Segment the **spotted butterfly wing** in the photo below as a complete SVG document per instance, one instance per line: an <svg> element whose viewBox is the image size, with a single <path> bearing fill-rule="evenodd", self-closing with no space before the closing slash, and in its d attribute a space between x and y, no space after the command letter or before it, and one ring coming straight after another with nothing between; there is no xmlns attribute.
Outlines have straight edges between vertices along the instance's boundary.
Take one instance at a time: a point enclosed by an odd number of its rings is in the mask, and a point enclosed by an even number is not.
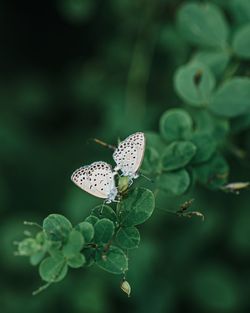
<svg viewBox="0 0 250 313"><path fill-rule="evenodd" d="M72 174L71 179L78 187L87 192L95 196L100 198L107 199L106 203L107 202L113 202L117 194L117 189L115 185L114 173L110 165L105 162L99 161L86 166L84 166L78 169Z"/></svg>
<svg viewBox="0 0 250 313"><path fill-rule="evenodd" d="M115 170L120 170L124 176L128 176L132 179L138 177L137 172L142 162L144 154L145 148L145 136L143 132L138 132L131 135L119 144L117 148L113 154L113 157L117 165Z"/></svg>

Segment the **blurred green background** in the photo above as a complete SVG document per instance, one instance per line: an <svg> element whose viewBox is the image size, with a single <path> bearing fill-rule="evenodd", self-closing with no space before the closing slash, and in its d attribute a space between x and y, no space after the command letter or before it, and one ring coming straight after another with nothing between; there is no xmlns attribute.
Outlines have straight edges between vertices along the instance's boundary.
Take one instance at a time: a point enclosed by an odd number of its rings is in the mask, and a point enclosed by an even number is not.
<svg viewBox="0 0 250 313"><path fill-rule="evenodd" d="M175 16L180 5L189 1L167 0L104 0L11 1L1 0L0 5L0 73L0 212L1 216L0 239L0 313L85 312L89 313L132 312L207 312L249 312L250 280L250 195L246 192L238 196L205 190L197 187L194 194L178 199L164 199L160 205L166 209L174 209L186 199L195 197L195 206L206 216L203 223L197 218L189 219L179 218L156 209L152 218L140 228L142 240L140 247L129 254L130 266L127 277L132 287L132 296L128 299L119 288L121 277L104 272L96 267L71 271L65 280L53 286L38 296L32 297L31 292L41 285L36 268L32 268L26 259L13 256L13 241L23 239L23 220L41 221L50 213L62 213L74 223L81 221L99 200L77 189L70 180L70 175L77 167L98 160L112 162L110 151L93 143L90 139L96 137L113 144L135 131L157 131L159 117L167 108L179 106L181 102L174 93L173 76L176 67L187 62L192 50L181 38L175 27ZM231 170L230 181L249 180L249 168L234 159L229 158ZM228 1L215 1L228 16ZM249 142L250 131L245 131L240 138ZM143 185L147 183L140 178L137 183Z"/></svg>

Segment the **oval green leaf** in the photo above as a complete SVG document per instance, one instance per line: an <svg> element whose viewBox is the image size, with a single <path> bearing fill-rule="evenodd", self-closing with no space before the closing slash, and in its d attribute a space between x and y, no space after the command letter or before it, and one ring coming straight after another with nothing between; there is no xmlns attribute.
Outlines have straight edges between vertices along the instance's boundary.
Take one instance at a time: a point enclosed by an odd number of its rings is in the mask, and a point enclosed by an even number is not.
<svg viewBox="0 0 250 313"><path fill-rule="evenodd" d="M180 170L163 174L159 177L157 184L159 188L165 191L168 195L173 196L179 196L185 193L190 185L191 182L190 177L187 171L183 169Z"/></svg>
<svg viewBox="0 0 250 313"><path fill-rule="evenodd" d="M117 217L115 212L114 211L110 206L106 205L99 205L92 209L91 214L93 216L95 216L99 218L99 219L106 218L114 222L114 224L117 220Z"/></svg>
<svg viewBox="0 0 250 313"><path fill-rule="evenodd" d="M68 239L66 243L63 247L63 249L62 251L65 257L69 258L80 252L80 251L83 247L84 243L84 239L82 234L78 231L73 229L70 233Z"/></svg>
<svg viewBox="0 0 250 313"><path fill-rule="evenodd" d="M94 226L90 223L85 221L80 223L76 226L76 230L78 230L83 236L85 240L85 242L89 242L93 239L94 235Z"/></svg>
<svg viewBox="0 0 250 313"><path fill-rule="evenodd" d="M60 281L66 276L68 268L66 262L63 258L59 258L47 257L47 258L43 260L40 264L39 269L39 273L42 279L47 282L56 282Z"/></svg>
<svg viewBox="0 0 250 313"><path fill-rule="evenodd" d="M165 112L162 116L160 120L160 131L162 136L165 140L169 142L177 140L185 140L190 138L192 133L193 126L193 122L190 116L185 110L179 109L170 109Z"/></svg>
<svg viewBox="0 0 250 313"><path fill-rule="evenodd" d="M181 168L185 166L191 161L194 156L196 152L196 147L192 142L188 141L175 141L165 148L162 158L162 165L164 170L169 171L175 170Z"/></svg>
<svg viewBox="0 0 250 313"><path fill-rule="evenodd" d="M237 30L233 39L233 49L236 55L244 59L249 59L250 57L250 23L246 25Z"/></svg>
<svg viewBox="0 0 250 313"><path fill-rule="evenodd" d="M159 156L158 151L151 147L146 147L146 148L142 165L140 170L143 174L148 175L150 175L157 174L161 167L160 157Z"/></svg>
<svg viewBox="0 0 250 313"><path fill-rule="evenodd" d="M119 248L114 246L110 246L108 251L106 252L98 252L96 258L97 258L96 263L99 267L111 273L116 274L121 274L128 270L128 261L126 256L124 252Z"/></svg>
<svg viewBox="0 0 250 313"><path fill-rule="evenodd" d="M197 132L198 133L195 133L191 139L191 140L195 145L197 149L196 153L193 159L192 160L192 164L194 164L201 163L206 161L212 156L216 149L216 142L212 136L211 135Z"/></svg>
<svg viewBox="0 0 250 313"><path fill-rule="evenodd" d="M137 248L139 244L140 240L140 234L137 228L133 226L131 227L123 227L119 229L116 235L116 240L119 245L124 249L130 249Z"/></svg>
<svg viewBox="0 0 250 313"><path fill-rule="evenodd" d="M250 110L250 79L248 78L235 77L229 81L226 81L215 93L210 105L209 104L209 109L214 113L218 115L230 118L238 116L243 114Z"/></svg>
<svg viewBox="0 0 250 313"><path fill-rule="evenodd" d="M108 243L109 241L112 237L114 233L114 223L110 220L106 218L104 218L100 220L94 225L95 231L94 242L98 244L103 243Z"/></svg>
<svg viewBox="0 0 250 313"><path fill-rule="evenodd" d="M240 24L244 24L250 22L250 1L246 0L231 0L229 3L229 9L231 9L231 12L233 16L237 21Z"/></svg>
<svg viewBox="0 0 250 313"><path fill-rule="evenodd" d="M159 154L161 153L165 146L165 143L161 136L158 133L154 132L147 132L145 133L146 141L147 146L154 148Z"/></svg>
<svg viewBox="0 0 250 313"><path fill-rule="evenodd" d="M85 220L85 222L87 222L93 225L94 226L99 219L100 218L95 217L97 216L92 215L88 216Z"/></svg>
<svg viewBox="0 0 250 313"><path fill-rule="evenodd" d="M72 226L68 219L63 216L64 215L56 214L51 214L46 218L44 219L43 224L43 228L49 240L54 241L65 241L65 240L68 236L72 228Z"/></svg>
<svg viewBox="0 0 250 313"><path fill-rule="evenodd" d="M221 50L215 50L209 51L203 50L196 53L193 58L194 61L202 63L209 67L213 74L217 76L221 75L224 71L229 63L230 57L229 53L225 50L219 51Z"/></svg>
<svg viewBox="0 0 250 313"><path fill-rule="evenodd" d="M214 89L215 84L215 80L213 75L209 68L205 65L201 63L197 62L192 62L188 64L180 67L177 70L174 77L174 83L177 94L186 102L191 105L200 107L208 104L210 100L212 90Z"/></svg>
<svg viewBox="0 0 250 313"><path fill-rule="evenodd" d="M194 45L202 47L211 47L222 48L226 46L229 30L225 18L220 9L216 6L212 4L206 3L187 3L179 10L177 18L178 25L183 35L187 41Z"/></svg>
<svg viewBox="0 0 250 313"><path fill-rule="evenodd" d="M120 202L120 213L119 218L122 226L134 226L140 224L144 222L152 215L155 205L155 199L153 194L150 190L143 188L136 188L129 193L129 195Z"/></svg>
<svg viewBox="0 0 250 313"><path fill-rule="evenodd" d="M41 250L43 251L40 251L30 256L30 261L31 265L36 266L40 263L45 256L46 255L46 251L45 250Z"/></svg>
<svg viewBox="0 0 250 313"><path fill-rule="evenodd" d="M80 253L78 253L76 254L72 257L67 260L67 264L71 267L73 268L77 268L81 267L85 264L86 260L84 255Z"/></svg>

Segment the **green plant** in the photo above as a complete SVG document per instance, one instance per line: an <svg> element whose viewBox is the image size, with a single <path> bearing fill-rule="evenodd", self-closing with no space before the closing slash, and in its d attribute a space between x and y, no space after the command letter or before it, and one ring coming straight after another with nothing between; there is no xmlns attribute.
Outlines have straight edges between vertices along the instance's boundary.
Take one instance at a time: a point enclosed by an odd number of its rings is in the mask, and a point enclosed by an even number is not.
<svg viewBox="0 0 250 313"><path fill-rule="evenodd" d="M174 85L177 94L184 104L182 108L169 109L161 117L158 133L146 132L147 146L141 170L143 174L150 176L155 181L146 189L141 187L127 188L127 182L122 177L118 183L119 190L126 190L121 200L115 207L104 205L95 207L87 218L73 227L70 221L62 215L52 214L45 218L39 232L33 236L29 237L18 243L18 254L29 257L32 265L39 265L39 274L46 283L39 291L64 278L69 268L89 267L94 264L111 273L124 275L128 268L128 250L138 247L140 240L140 234L137 227L151 217L155 207L155 198L160 191L167 196L177 197L187 193L198 183L213 190L232 191L247 187L248 183L227 185L230 167L226 158L231 154L241 158L245 155L241 148L233 145L236 134L250 126L250 84L249 73L246 64L250 58L250 16L240 21L235 29L230 29L220 9L213 4L187 3L178 11L177 25L181 34L193 48L190 62L178 68L174 76ZM195 211L187 212L190 201L175 212L178 216L189 216L201 214ZM232 1L232 7L239 6L246 12L250 12L249 1Z"/></svg>

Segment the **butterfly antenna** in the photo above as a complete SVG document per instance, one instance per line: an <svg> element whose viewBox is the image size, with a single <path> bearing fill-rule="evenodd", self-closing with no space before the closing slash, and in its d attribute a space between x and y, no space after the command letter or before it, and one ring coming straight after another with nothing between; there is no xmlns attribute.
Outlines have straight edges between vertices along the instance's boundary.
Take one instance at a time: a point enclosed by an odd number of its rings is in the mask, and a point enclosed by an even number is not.
<svg viewBox="0 0 250 313"><path fill-rule="evenodd" d="M96 138L91 139L96 143L103 146L113 150L117 149L116 148L116 147L100 140Z"/></svg>
<svg viewBox="0 0 250 313"><path fill-rule="evenodd" d="M150 178L141 173L140 174L141 176L152 183L154 183L154 181Z"/></svg>

